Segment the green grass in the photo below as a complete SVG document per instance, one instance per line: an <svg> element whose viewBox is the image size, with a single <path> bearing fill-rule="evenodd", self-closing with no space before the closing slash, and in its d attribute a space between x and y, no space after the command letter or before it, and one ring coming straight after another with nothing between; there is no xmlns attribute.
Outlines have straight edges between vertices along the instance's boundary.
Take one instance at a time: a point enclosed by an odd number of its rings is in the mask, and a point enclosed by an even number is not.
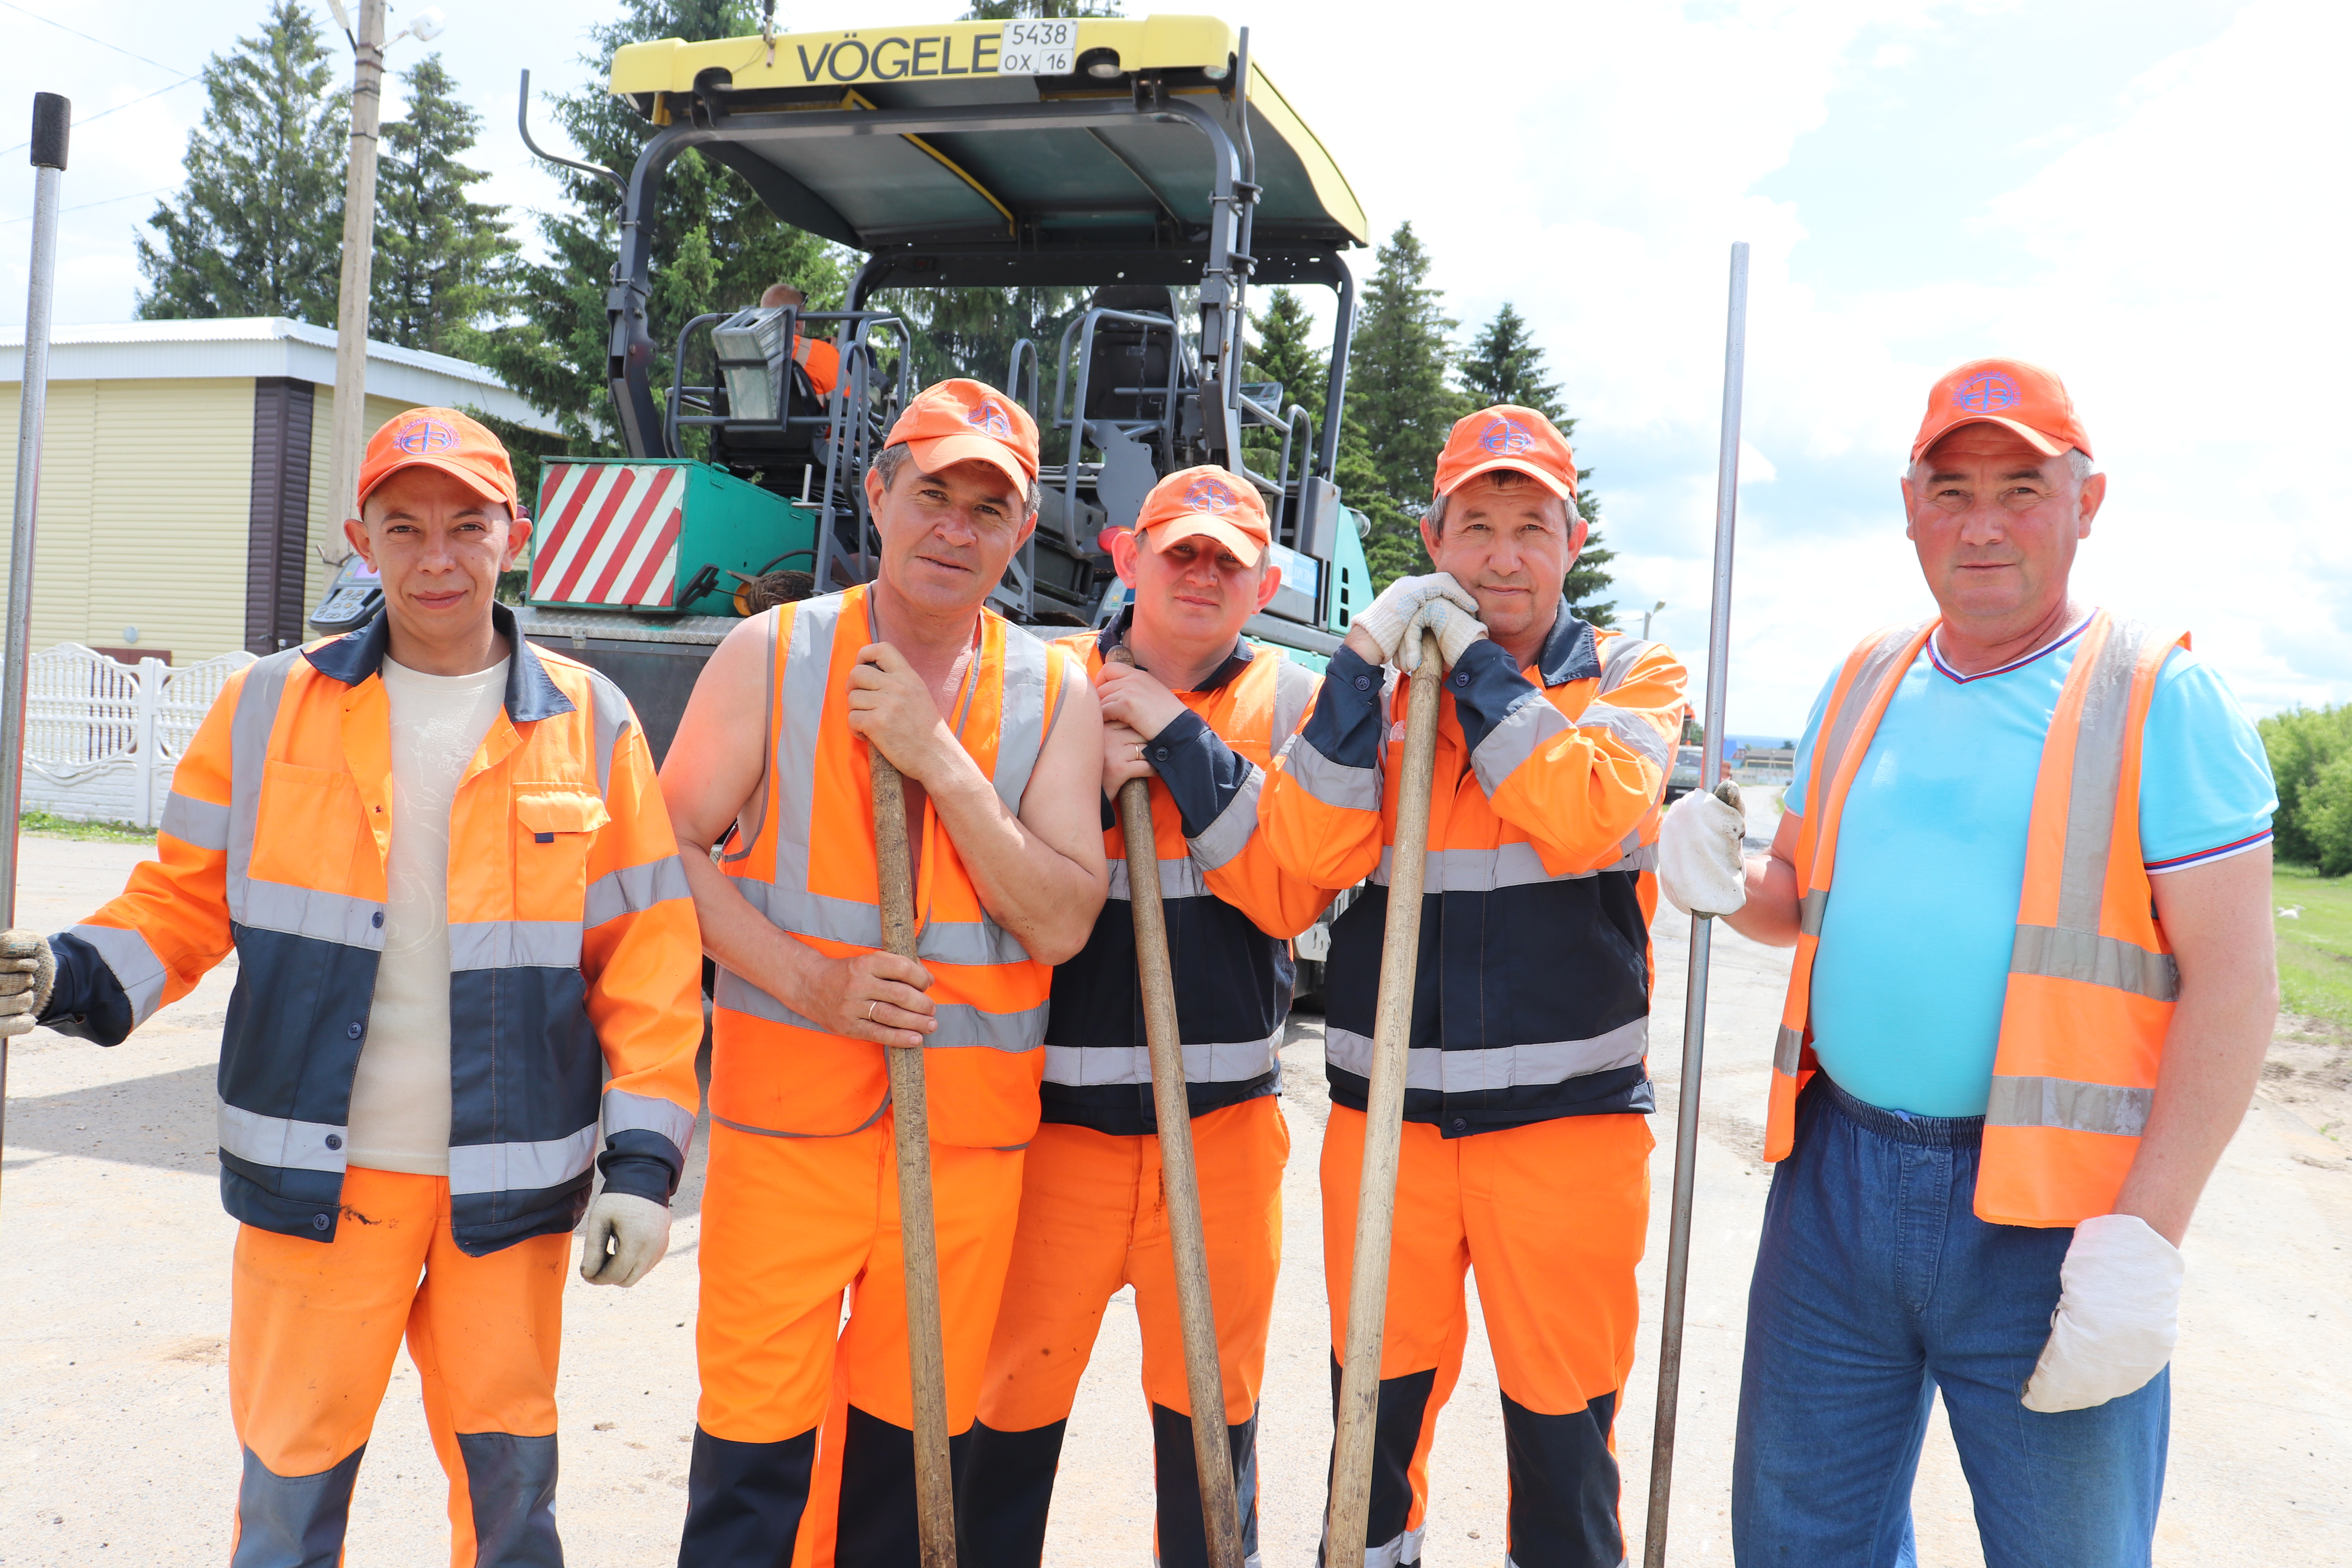
<svg viewBox="0 0 2352 1568"><path fill-rule="evenodd" d="M128 823L106 821L74 821L39 811L28 811L20 816L20 830L25 833L75 840L152 845L156 837L154 832Z"/></svg>
<svg viewBox="0 0 2352 1568"><path fill-rule="evenodd" d="M2274 918L2284 1011L2322 1019L2343 1028L2352 1028L2352 878L2325 879L2308 867L2279 865L2273 874L2273 910L2300 911L2293 916L2280 914Z"/></svg>

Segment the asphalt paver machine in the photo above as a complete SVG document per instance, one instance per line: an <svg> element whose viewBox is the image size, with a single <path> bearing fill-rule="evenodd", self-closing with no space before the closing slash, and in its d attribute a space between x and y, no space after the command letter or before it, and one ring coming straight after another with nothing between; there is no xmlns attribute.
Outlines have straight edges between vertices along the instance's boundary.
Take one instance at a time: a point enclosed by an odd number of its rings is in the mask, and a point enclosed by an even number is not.
<svg viewBox="0 0 2352 1568"><path fill-rule="evenodd" d="M955 365L1024 401L1042 430L1040 525L993 594L996 608L1041 630L1105 623L1124 599L1098 537L1132 521L1157 478L1200 462L1223 465L1257 485L1274 519L1283 588L1246 631L1320 665L1370 594L1357 515L1333 481L1356 291L1341 252L1365 243L1365 216L1335 162L1251 58L1247 32L1212 17L1159 16L949 23L625 47L613 57L609 84L648 124L635 170L614 177L626 191L608 307L612 417L627 458L547 463L521 625L526 633L604 670L629 693L658 757L707 656L780 573L806 572L803 591L829 592L871 577L876 550L862 479L898 410L940 361L923 353L926 290L1051 291L1065 303L1048 330L1012 341L1001 363ZM688 149L735 170L782 221L864 255L840 310L749 307L688 321L675 343L656 343L650 324L652 252L667 172ZM1319 427L1292 388L1244 380L1245 295L1253 283L1331 289L1333 333ZM808 349L827 339L838 362L837 381L820 396Z"/></svg>

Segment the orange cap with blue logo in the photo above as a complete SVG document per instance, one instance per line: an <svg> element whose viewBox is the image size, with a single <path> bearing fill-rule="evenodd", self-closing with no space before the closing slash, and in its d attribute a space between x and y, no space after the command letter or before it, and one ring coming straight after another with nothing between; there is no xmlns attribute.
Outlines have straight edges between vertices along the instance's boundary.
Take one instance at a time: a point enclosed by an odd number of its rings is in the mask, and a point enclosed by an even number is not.
<svg viewBox="0 0 2352 1568"><path fill-rule="evenodd" d="M957 378L936 383L911 400L888 432L885 446L906 443L916 464L926 473L938 474L960 461L980 461L996 468L1013 482L1016 493L1025 498L1039 468L1039 437L1034 420L1019 403L993 388L974 380Z"/></svg>
<svg viewBox="0 0 2352 1568"><path fill-rule="evenodd" d="M520 516L518 491L510 459L499 438L478 422L456 409L421 406L395 416L378 430L366 447L357 483L356 500L362 502L392 474L409 467L429 467L447 473L469 486L485 500L502 502Z"/></svg>
<svg viewBox="0 0 2352 1568"><path fill-rule="evenodd" d="M1175 472L1160 480L1147 496L1134 525L1140 536L1157 551L1164 551L1179 540L1196 536L1213 539L1232 552L1245 565L1255 565L1271 540L1271 526L1261 498L1254 485L1216 466L1200 466Z"/></svg>
<svg viewBox="0 0 2352 1568"><path fill-rule="evenodd" d="M1986 423L2000 425L2021 436L2045 456L2058 456L2072 447L2092 457L2092 447L2068 392L2057 374L2027 362L2006 358L1989 358L1965 363L1939 379L1929 394L1927 408L1911 450L1912 462L1949 432L1965 425Z"/></svg>
<svg viewBox="0 0 2352 1568"><path fill-rule="evenodd" d="M1546 416L1525 406L1504 405L1486 407L1455 421L1437 461L1433 494L1449 495L1474 478L1494 470L1508 468L1529 475L1559 498L1573 502L1576 493L1576 463L1567 441Z"/></svg>

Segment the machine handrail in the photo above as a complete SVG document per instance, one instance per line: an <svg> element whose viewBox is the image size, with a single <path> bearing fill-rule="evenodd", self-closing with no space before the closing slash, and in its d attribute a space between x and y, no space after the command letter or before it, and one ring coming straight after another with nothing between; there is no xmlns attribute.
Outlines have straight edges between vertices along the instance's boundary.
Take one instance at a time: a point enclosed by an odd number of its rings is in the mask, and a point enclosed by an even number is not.
<svg viewBox="0 0 2352 1568"><path fill-rule="evenodd" d="M1065 331L1063 364L1057 366L1056 398L1052 411L1055 428L1068 428L1070 435L1065 457L1063 528L1064 542L1074 550L1081 549L1076 522L1076 484L1084 442L1085 414L1091 378L1091 349L1097 326L1106 320L1139 325L1150 331L1166 330L1171 338L1168 379L1163 393L1163 405L1160 421L1108 421L1114 426L1133 425L1139 428L1174 421L1183 363L1181 331L1172 315L1091 306ZM1078 333L1076 384L1067 419L1063 418L1061 397L1071 332Z"/></svg>
<svg viewBox="0 0 2352 1568"><path fill-rule="evenodd" d="M1042 362L1038 347L1033 339L1024 336L1015 341L1011 350L1005 390L1016 402L1023 402L1020 391L1020 374L1024 350L1027 351L1031 373L1031 392L1024 405L1034 419L1037 413L1038 399L1042 393Z"/></svg>

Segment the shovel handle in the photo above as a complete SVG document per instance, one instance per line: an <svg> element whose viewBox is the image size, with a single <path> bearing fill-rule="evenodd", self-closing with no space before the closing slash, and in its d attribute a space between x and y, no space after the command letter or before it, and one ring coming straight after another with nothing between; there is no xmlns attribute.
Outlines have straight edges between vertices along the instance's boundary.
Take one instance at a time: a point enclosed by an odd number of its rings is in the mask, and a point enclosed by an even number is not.
<svg viewBox="0 0 2352 1568"><path fill-rule="evenodd" d="M1403 1103L1433 780L1441 664L1437 639L1424 631L1419 665L1412 676L1401 766L1398 807L1374 1028L1346 1326L1347 1340L1338 1411L1326 1555L1331 1563L1353 1563L1364 1548L1372 1475L1379 1379L1401 1144Z"/></svg>
<svg viewBox="0 0 2352 1568"><path fill-rule="evenodd" d="M937 1246L929 1152L924 1055L920 1048L884 1047L892 1100L908 1327L917 1507L922 1568L954 1568L957 1557L952 1477L950 1457ZM887 951L912 961L917 956L912 869L902 775L880 750L869 747L882 931Z"/></svg>

